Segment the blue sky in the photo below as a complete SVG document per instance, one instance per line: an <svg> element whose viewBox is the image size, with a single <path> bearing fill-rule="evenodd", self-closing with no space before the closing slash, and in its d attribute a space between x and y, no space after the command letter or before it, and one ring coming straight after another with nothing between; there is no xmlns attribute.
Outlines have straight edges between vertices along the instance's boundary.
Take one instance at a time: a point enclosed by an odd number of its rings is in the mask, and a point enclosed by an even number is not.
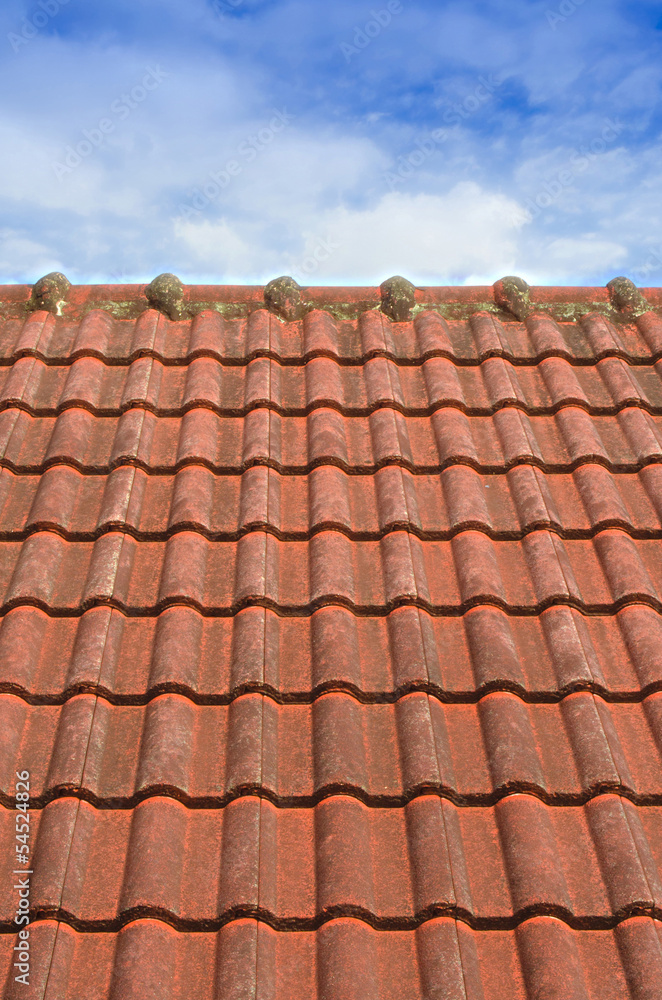
<svg viewBox="0 0 662 1000"><path fill-rule="evenodd" d="M162 271L174 271L186 282L261 283L286 272L304 284L375 284L397 272L420 284L485 284L512 272L535 284L601 284L624 273L641 285L660 285L662 276L662 4L645 0L497 0L377 0L373 3L307 0L3 0L0 16L0 160L0 282L32 282L51 269L63 270L73 282L147 281Z"/></svg>

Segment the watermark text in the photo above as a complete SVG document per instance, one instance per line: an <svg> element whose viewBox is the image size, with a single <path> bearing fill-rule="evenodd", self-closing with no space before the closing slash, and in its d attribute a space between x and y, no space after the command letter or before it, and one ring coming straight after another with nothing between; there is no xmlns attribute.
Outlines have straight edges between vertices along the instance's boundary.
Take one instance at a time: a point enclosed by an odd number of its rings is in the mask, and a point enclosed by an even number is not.
<svg viewBox="0 0 662 1000"><path fill-rule="evenodd" d="M83 138L74 144L67 145L61 160L53 161L52 168L59 181L70 174L86 159L102 146L107 136L116 130L118 122L123 122L146 100L150 93L156 90L169 75L158 65L153 67L147 67L147 71L140 81L112 102L108 114L100 118L95 127L82 129Z"/></svg>
<svg viewBox="0 0 662 1000"><path fill-rule="evenodd" d="M26 770L16 772L15 799L15 868L12 873L15 877L13 888L18 894L18 901L14 922L19 928L17 942L13 949L14 957L13 967L17 970L14 976L15 981L24 985L29 985L30 967L30 934L29 930L30 916L30 878L33 872L30 866L30 773Z"/></svg>
<svg viewBox="0 0 662 1000"><path fill-rule="evenodd" d="M370 11L370 18L362 27L358 25L354 27L354 31L351 43L346 41L340 43L340 49L345 59L346 63L350 63L352 59L363 51L387 28L391 25L393 18L404 10L401 0L388 0L384 8Z"/></svg>
<svg viewBox="0 0 662 1000"><path fill-rule="evenodd" d="M296 117L284 108L280 110L273 109L273 115L267 124L239 143L233 154L218 170L210 171L206 179L190 191L187 202L178 205L179 219L190 221L199 217L244 170L246 166L254 162L258 157L274 140L277 136L289 127Z"/></svg>

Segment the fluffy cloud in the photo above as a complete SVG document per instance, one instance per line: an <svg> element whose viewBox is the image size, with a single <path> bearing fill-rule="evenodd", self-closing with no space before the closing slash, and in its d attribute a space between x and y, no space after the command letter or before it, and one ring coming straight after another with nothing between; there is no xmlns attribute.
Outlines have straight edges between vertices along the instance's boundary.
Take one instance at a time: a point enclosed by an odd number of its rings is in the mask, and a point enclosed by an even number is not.
<svg viewBox="0 0 662 1000"><path fill-rule="evenodd" d="M253 222L250 228L252 239L248 242L227 219L178 222L177 233L192 261L223 274L223 280L235 282L248 272L264 280L274 276L276 269L290 271L303 283L375 284L394 273L402 272L416 282L430 284L462 281L466 275L496 276L516 259L517 241L516 203L504 196L487 192L474 183L459 183L446 195L387 193L373 206L353 209L345 206L319 212L304 210L290 221L300 234L298 245L288 253L264 252L267 225Z"/></svg>

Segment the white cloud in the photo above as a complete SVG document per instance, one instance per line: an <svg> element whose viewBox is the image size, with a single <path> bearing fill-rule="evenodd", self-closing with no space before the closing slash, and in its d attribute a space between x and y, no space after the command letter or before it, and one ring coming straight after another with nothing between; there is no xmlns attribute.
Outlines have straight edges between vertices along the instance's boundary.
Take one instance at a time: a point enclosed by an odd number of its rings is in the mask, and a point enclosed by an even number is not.
<svg viewBox="0 0 662 1000"><path fill-rule="evenodd" d="M185 277L185 271L196 275L201 282L245 283L247 277L260 271L272 256L257 239L252 244L244 239L226 220L214 221L203 219L198 222L176 219L174 223L174 236L182 251L180 258L187 262L180 276Z"/></svg>
<svg viewBox="0 0 662 1000"><path fill-rule="evenodd" d="M627 250L623 245L613 242L588 237L584 239L574 239L560 238L552 241L545 248L546 255L549 260L551 268L562 268L561 273L568 275L580 275L587 272L592 273L599 272L607 268L620 266L627 256Z"/></svg>
<svg viewBox="0 0 662 1000"><path fill-rule="evenodd" d="M370 207L352 209L346 206L318 211L306 207L289 222L301 234L293 252L282 253L269 246L264 224L252 222L249 230L253 241L247 241L227 218L217 222L206 220L178 225L177 232L190 258L200 266L217 264L228 281L240 280L247 272L265 281L277 272L294 271L302 279L309 275L309 284L338 282L352 284L377 283L394 273L402 273L415 282L430 284L462 281L465 274L499 275L517 256L516 204L505 196L484 191L477 184L465 182L455 186L447 195L387 193Z"/></svg>
<svg viewBox="0 0 662 1000"><path fill-rule="evenodd" d="M2 229L0 233L0 272L6 276L6 280L10 283L23 283L22 276L25 272L32 273L37 277L54 270L61 270L63 266L61 260L46 246L9 229Z"/></svg>
<svg viewBox="0 0 662 1000"><path fill-rule="evenodd" d="M493 273L515 257L517 224L514 220L515 203L503 195L492 193L471 182L460 182L445 195L409 194L398 191L386 194L375 206L357 211L343 208L324 214L315 228L319 236L328 236L340 246L320 272L327 278L361 283L360 279L377 282L394 273L403 273L415 282L438 283L461 281L467 273Z"/></svg>

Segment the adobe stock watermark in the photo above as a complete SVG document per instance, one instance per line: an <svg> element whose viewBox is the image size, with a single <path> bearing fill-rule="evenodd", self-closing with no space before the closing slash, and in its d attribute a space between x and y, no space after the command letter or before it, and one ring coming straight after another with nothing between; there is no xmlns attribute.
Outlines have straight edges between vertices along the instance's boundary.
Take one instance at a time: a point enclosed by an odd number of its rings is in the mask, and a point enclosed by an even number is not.
<svg viewBox="0 0 662 1000"><path fill-rule="evenodd" d="M318 237L310 246L309 252L292 268L292 277L302 286L310 285L310 280L318 271L321 265L328 261L343 244L335 242L328 237L324 238Z"/></svg>
<svg viewBox="0 0 662 1000"><path fill-rule="evenodd" d="M556 10L547 9L545 13L548 23L553 30L556 30L559 25L567 21L586 0L562 0L559 6Z"/></svg>
<svg viewBox="0 0 662 1000"><path fill-rule="evenodd" d="M643 285L645 281L652 273L656 273L662 269L662 246L655 249L649 249L647 259L638 267L631 272L631 279L638 285Z"/></svg>
<svg viewBox="0 0 662 1000"><path fill-rule="evenodd" d="M38 35L39 31L43 28L58 14L62 7L68 5L71 0L37 0L36 8L29 16L24 18L21 25L20 33L9 32L7 38L14 52L18 53L22 48Z"/></svg>
<svg viewBox="0 0 662 1000"><path fill-rule="evenodd" d="M208 177L200 186L194 187L188 197L188 203L180 203L178 220L194 220L216 200L235 178L242 174L246 166L254 162L263 151L269 147L276 137L287 129L296 116L284 110L273 109L273 116L267 124L241 142L236 148L234 156L227 160L220 169L209 172Z"/></svg>
<svg viewBox="0 0 662 1000"><path fill-rule="evenodd" d="M415 148L407 153L398 157L392 169L384 172L383 177L390 190L395 191L398 185L409 179L423 164L448 138L448 133L442 129L435 129L428 135L417 140Z"/></svg>
<svg viewBox="0 0 662 1000"><path fill-rule="evenodd" d="M475 115L485 104L491 100L495 93L505 80L505 76L500 75L495 77L491 73L486 76L479 76L477 85L459 102L454 103L443 115L443 122L448 125L455 125L460 124Z"/></svg>
<svg viewBox="0 0 662 1000"><path fill-rule="evenodd" d="M536 195L527 199L523 209L522 215L518 217L517 222L531 222L556 201L565 189L572 185L576 177L585 172L607 149L620 135L625 127L619 120L605 119L606 123L600 135L592 140L588 145L583 144L571 154L567 166L558 171L552 179L544 182Z"/></svg>
<svg viewBox="0 0 662 1000"><path fill-rule="evenodd" d="M106 137L115 131L118 122L123 122L146 100L150 93L154 92L169 75L158 65L154 67L147 67L147 71L139 83L133 86L128 93L123 93L111 103L109 113L112 117L106 115L99 120L96 126L90 129L82 129L83 138L74 145L69 145L65 148L62 160L53 161L52 165L55 175L59 181L70 174L97 149L103 145Z"/></svg>
<svg viewBox="0 0 662 1000"><path fill-rule="evenodd" d="M212 0L212 8L217 15L222 18L231 13L241 6L242 6L245 0Z"/></svg>
<svg viewBox="0 0 662 1000"><path fill-rule="evenodd" d="M390 190L393 191L416 172L423 164L449 138L447 130L440 128L417 140L415 147L408 153L398 157L392 169L385 171L383 177ZM479 76L477 86L460 101L453 104L444 114L442 119L447 126L460 124L473 116L490 100L506 78L490 74L486 76Z"/></svg>
<svg viewBox="0 0 662 1000"><path fill-rule="evenodd" d="M401 0L388 0L384 8L378 10L372 9L370 13L370 19L362 26L355 26L351 44L345 41L340 43L340 49L348 63L368 47L377 36L381 35L383 31L391 25L394 16L401 14L404 9Z"/></svg>
<svg viewBox="0 0 662 1000"><path fill-rule="evenodd" d="M16 780L15 789L15 853L14 862L17 866L12 872L14 879L13 887L17 894L17 903L14 922L19 929L17 943L14 947L14 959L13 966L17 971L14 976L15 981L28 986L30 975L30 897L32 868L31 867L31 849L30 774L27 770L15 771Z"/></svg>

